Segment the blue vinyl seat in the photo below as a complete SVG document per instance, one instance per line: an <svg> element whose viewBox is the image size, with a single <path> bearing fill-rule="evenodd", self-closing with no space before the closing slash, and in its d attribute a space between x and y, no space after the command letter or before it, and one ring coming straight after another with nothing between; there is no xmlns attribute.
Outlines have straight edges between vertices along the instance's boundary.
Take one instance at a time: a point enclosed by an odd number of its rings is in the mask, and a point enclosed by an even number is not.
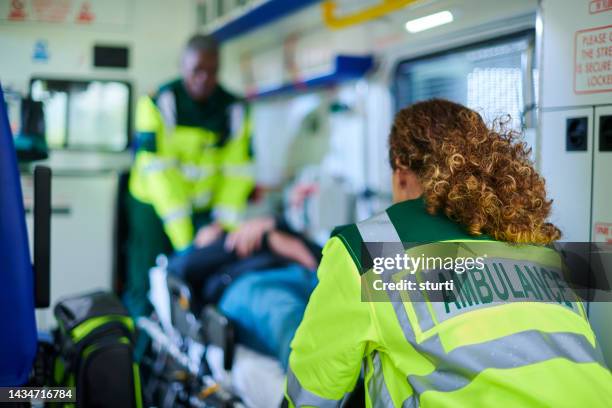
<svg viewBox="0 0 612 408"><path fill-rule="evenodd" d="M0 386L18 386L26 383L35 357L37 345L37 337L35 320L34 279L29 250L24 208L17 161L13 138L9 124L6 105L0 84L0 334Z"/></svg>

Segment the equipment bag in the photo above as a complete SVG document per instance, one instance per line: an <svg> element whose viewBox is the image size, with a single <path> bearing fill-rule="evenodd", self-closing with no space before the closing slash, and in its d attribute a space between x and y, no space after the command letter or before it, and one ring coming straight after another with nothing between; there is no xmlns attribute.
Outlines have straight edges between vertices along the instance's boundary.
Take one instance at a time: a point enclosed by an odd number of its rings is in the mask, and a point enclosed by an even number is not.
<svg viewBox="0 0 612 408"><path fill-rule="evenodd" d="M58 323L58 328L55 334L55 341L59 351L59 356L56 360L54 370L54 380L57 386L76 387L76 407L142 407L139 367L133 360L134 323L119 300L111 293L99 291L79 296L65 299L55 306L54 313Z"/></svg>

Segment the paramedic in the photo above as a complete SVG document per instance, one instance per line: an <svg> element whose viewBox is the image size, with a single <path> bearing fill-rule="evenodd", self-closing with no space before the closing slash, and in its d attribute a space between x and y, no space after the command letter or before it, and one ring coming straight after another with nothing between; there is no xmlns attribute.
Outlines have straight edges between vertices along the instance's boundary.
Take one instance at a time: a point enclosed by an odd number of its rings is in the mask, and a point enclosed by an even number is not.
<svg viewBox="0 0 612 408"><path fill-rule="evenodd" d="M286 394L290 406L334 407L352 390L360 375L362 363L365 371L366 407L467 407L503 406L608 407L612 405L612 376L606 367L581 303L488 301L464 303L458 301L421 303L386 292L387 301L362 301L362 290L371 295L367 280L373 269L363 268L362 243L367 242L418 243L419 253L444 241L458 241L468 246L486 242L499 253L500 264L509 278L516 272L512 262L525 270L558 264L559 254L545 246L560 238L560 231L547 220L552 202L546 198L543 179L535 170L529 159L529 150L501 122L489 130L478 113L449 101L435 99L412 105L400 111L395 118L389 140L394 204L385 211L365 221L337 229L325 247L318 273L319 282L310 299L302 322L291 345ZM485 270L492 271L490 261L485 261ZM366 245L363 252L372 254Z"/></svg>
<svg viewBox="0 0 612 408"><path fill-rule="evenodd" d="M128 206L128 261L125 303L133 317L146 314L150 308L146 297L148 286L148 271L155 263L155 257L161 253L184 252L191 246L196 232L202 236L217 235L220 231L232 229L238 222L253 187L250 165L250 141L251 123L248 107L217 83L219 59L218 45L212 36L195 35L188 42L183 52L181 64L182 77L164 85L151 97L145 96L138 101L135 119L135 160L130 172Z"/></svg>

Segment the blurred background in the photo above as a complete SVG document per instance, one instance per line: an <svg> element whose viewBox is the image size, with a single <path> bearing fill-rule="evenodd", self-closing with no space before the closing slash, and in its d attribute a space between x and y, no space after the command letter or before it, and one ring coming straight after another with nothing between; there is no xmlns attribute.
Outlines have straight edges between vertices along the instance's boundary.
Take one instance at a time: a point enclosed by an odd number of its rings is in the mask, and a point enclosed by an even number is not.
<svg viewBox="0 0 612 408"><path fill-rule="evenodd" d="M322 244L334 226L365 218L390 204L387 138L394 112L408 104L434 97L450 99L478 110L488 122L507 114L510 126L522 134L555 202L552 221L561 227L566 241L612 241L612 159L612 89L610 3L602 0L497 0L327 0L0 0L0 75L16 145L20 150L22 183L27 211L31 212L31 159L41 159L53 169L51 304L62 296L95 288L122 290L125 273L125 215L121 204L132 159L133 116L137 97L155 92L159 84L179 76L179 60L185 41L195 32L212 33L221 43L220 82L252 103L254 127L252 144L258 193L249 211L256 215L280 206L291 224ZM602 324L611 314L609 305L593 303L589 311L603 344L612 345L612 329ZM44 329L54 322L49 310L37 311L37 324Z"/></svg>

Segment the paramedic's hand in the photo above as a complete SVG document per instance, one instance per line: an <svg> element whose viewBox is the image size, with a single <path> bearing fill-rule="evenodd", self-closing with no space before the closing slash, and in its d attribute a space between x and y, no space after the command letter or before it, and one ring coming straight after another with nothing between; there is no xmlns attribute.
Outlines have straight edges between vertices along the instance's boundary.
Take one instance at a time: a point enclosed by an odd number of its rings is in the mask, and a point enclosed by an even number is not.
<svg viewBox="0 0 612 408"><path fill-rule="evenodd" d="M215 223L202 227L199 229L194 240L194 246L197 248L201 248L209 245L221 236L223 230L219 224Z"/></svg>
<svg viewBox="0 0 612 408"><path fill-rule="evenodd" d="M260 249L262 244L264 234L275 227L275 220L271 217L260 217L245 222L240 225L238 229L228 234L225 240L225 249L230 252L234 250L239 257L245 257Z"/></svg>
<svg viewBox="0 0 612 408"><path fill-rule="evenodd" d="M301 240L295 237L280 231L274 230L268 234L268 245L273 252L285 258L295 261L311 271L316 270L318 266L317 261L311 252Z"/></svg>

